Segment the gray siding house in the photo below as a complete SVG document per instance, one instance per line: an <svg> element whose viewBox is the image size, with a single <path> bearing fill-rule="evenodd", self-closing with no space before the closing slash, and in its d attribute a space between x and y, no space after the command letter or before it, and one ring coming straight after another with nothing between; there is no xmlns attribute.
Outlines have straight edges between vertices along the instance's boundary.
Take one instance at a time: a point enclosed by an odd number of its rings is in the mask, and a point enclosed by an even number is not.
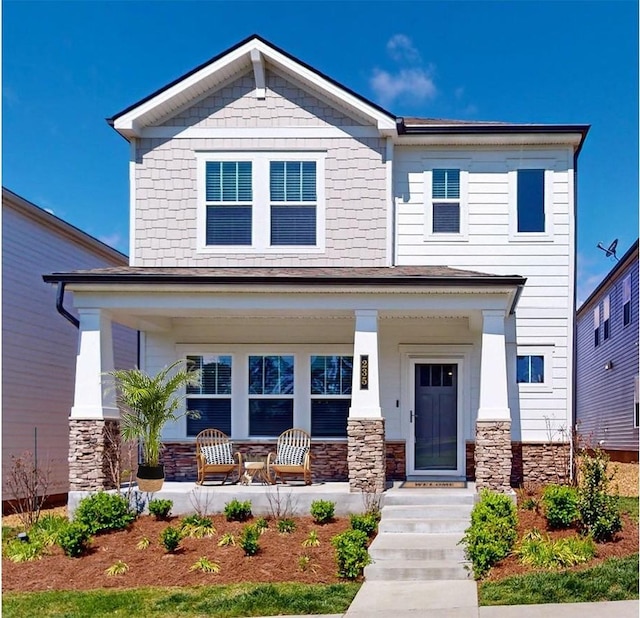
<svg viewBox="0 0 640 618"><path fill-rule="evenodd" d="M603 448L615 461L638 461L639 422L638 413L638 392L639 368L638 345L638 241L635 242L577 311L576 408L576 419L579 436L587 446Z"/></svg>
<svg viewBox="0 0 640 618"><path fill-rule="evenodd" d="M70 322L63 320L56 310L56 289L42 281L42 274L48 270L123 266L128 262L126 256L7 189L2 188L2 434L3 500L14 498L6 483L13 459L26 453L37 454L39 466L51 470L49 494L62 499L68 491L69 413L73 402L78 344L78 331ZM137 361L137 332L117 324L113 329L115 367L132 367ZM73 294L68 292L64 305L73 309Z"/></svg>

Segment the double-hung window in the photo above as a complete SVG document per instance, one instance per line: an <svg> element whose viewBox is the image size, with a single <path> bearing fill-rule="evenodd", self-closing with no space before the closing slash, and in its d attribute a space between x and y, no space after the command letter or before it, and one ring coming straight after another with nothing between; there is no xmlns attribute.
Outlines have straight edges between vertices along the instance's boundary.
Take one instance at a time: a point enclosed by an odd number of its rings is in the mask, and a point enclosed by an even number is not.
<svg viewBox="0 0 640 618"><path fill-rule="evenodd" d="M214 427L229 435L232 433L231 412L231 397L232 357L225 355L201 355L197 356L187 356L187 364L190 369L196 369L200 371L201 378L199 386L187 386L186 395L186 408L189 412L198 414L187 414L187 436L194 436L204 429Z"/></svg>
<svg viewBox="0 0 640 618"><path fill-rule="evenodd" d="M347 418L351 401L353 366L353 358L349 356L311 356L310 371L311 411L311 434L315 437L347 437Z"/></svg>
<svg viewBox="0 0 640 618"><path fill-rule="evenodd" d="M264 152L236 152L198 153L198 188L199 194L198 229L198 251L208 253L318 253L325 250L324 162L325 152Z"/></svg>
<svg viewBox="0 0 640 618"><path fill-rule="evenodd" d="M428 161L424 184L426 221L425 232L426 239L430 241L452 241L467 240L466 184L468 172L461 167L465 162L444 160L442 161Z"/></svg>
<svg viewBox="0 0 640 618"><path fill-rule="evenodd" d="M278 436L284 431L293 427L294 383L294 357L289 355L251 355L248 359L249 431L250 436Z"/></svg>
<svg viewBox="0 0 640 618"><path fill-rule="evenodd" d="M317 197L316 182L316 161L270 161L270 222L271 246L290 245L307 245L314 246L316 242Z"/></svg>
<svg viewBox="0 0 640 618"><path fill-rule="evenodd" d="M206 213L206 244L213 246L250 246L252 242L252 161L206 161L206 187L205 191Z"/></svg>
<svg viewBox="0 0 640 618"><path fill-rule="evenodd" d="M631 275L627 275L623 280L623 325L626 326L631 323Z"/></svg>

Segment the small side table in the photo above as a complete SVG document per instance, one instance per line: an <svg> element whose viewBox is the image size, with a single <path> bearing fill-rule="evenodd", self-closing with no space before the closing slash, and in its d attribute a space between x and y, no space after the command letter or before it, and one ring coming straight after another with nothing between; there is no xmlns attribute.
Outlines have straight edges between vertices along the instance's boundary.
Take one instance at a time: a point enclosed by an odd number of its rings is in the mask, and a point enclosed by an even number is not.
<svg viewBox="0 0 640 618"><path fill-rule="evenodd" d="M273 483L272 482L267 472L265 462L261 461L246 461L244 464L245 471L251 478L252 484L255 480L269 485Z"/></svg>

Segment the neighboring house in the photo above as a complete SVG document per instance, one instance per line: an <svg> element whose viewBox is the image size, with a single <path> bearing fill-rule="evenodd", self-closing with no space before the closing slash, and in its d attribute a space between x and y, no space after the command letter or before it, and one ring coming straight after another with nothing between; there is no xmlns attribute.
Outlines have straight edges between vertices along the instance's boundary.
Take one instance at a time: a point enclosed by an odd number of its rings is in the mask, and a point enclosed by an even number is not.
<svg viewBox="0 0 640 618"><path fill-rule="evenodd" d="M102 346L81 348L79 365L96 373L110 368L108 335L112 320L140 330L142 367L153 372L182 357L205 370L202 388L187 394L186 407L201 411L200 420L184 419L164 431L167 479L195 479L194 437L202 427L214 426L231 435L237 447L258 454L272 448L278 433L295 425L312 433L314 480L349 480L352 490L381 489L390 479L476 479L478 486L509 491L509 484L563 475L569 455L574 314L576 160L588 130L588 126L491 123L397 117L261 38L254 35L112 117L109 124L130 142L131 238L130 267L53 273L45 279L74 291L83 341L100 341ZM89 372L72 410L73 448L82 449L106 423L117 423L117 411Z"/></svg>
<svg viewBox="0 0 640 618"><path fill-rule="evenodd" d="M639 399L638 395L639 367L638 337L639 333L638 244L637 239L577 311L576 376L576 422L579 435L585 445L592 448L599 447L606 451L614 461L638 461L639 439Z"/></svg>
<svg viewBox="0 0 640 618"><path fill-rule="evenodd" d="M69 415L73 403L78 345L78 329L60 317L56 310L56 290L42 281L42 274L53 269L66 270L80 268L121 267L127 264L126 256L3 187L2 192L2 439L3 501L13 497L6 482L12 468L12 458L28 453L37 458L38 465L42 470L50 469L50 495L60 497L67 493L69 484ZM115 366L127 367L136 364L137 345L135 333L118 325L114 330ZM68 294L65 302L71 306L74 295Z"/></svg>

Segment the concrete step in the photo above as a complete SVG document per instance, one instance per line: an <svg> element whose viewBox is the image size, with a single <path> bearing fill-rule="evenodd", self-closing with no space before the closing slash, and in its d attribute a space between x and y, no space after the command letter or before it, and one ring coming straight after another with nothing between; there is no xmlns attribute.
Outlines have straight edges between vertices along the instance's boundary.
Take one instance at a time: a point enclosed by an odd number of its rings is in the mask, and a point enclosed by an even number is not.
<svg viewBox="0 0 640 618"><path fill-rule="evenodd" d="M457 505L388 505L383 508L382 513L382 519L465 519L470 519L471 511L473 507L469 504L461 504Z"/></svg>
<svg viewBox="0 0 640 618"><path fill-rule="evenodd" d="M379 533L368 549L371 558L377 561L396 560L449 560L461 562L465 560L464 547L458 544L463 535L458 534L423 534L401 533Z"/></svg>
<svg viewBox="0 0 640 618"><path fill-rule="evenodd" d="M379 524L378 533L423 533L427 534L440 533L459 533L462 535L466 529L470 526L470 518L427 519L429 520L410 518L401 518L388 519L383 517Z"/></svg>
<svg viewBox="0 0 640 618"><path fill-rule="evenodd" d="M442 560L384 560L375 562L365 567L364 574L366 581L415 581L438 580L466 580L471 578L471 572L465 568L465 563L456 561Z"/></svg>
<svg viewBox="0 0 640 618"><path fill-rule="evenodd" d="M465 490L406 490L401 489L389 491L385 496L384 505L446 505L467 504L473 506L475 499L475 493Z"/></svg>

